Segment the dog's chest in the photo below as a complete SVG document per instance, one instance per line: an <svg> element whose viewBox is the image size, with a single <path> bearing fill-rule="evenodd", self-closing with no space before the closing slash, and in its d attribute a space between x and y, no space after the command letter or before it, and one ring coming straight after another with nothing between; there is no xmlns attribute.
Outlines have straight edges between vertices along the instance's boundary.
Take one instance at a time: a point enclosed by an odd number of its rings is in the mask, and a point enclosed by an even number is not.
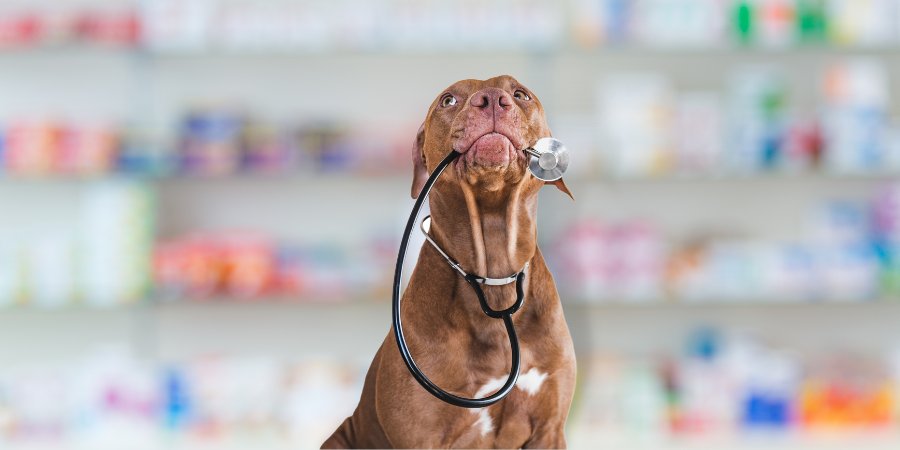
<svg viewBox="0 0 900 450"><path fill-rule="evenodd" d="M521 372L514 390L502 401L490 407L466 410L457 418L458 434L451 446L474 447L492 446L509 447L519 447L530 437L532 420L537 413L539 402L547 394L548 382L548 374L533 366L529 370ZM506 382L506 376L487 379L475 394L477 398L485 397L499 389Z"/></svg>

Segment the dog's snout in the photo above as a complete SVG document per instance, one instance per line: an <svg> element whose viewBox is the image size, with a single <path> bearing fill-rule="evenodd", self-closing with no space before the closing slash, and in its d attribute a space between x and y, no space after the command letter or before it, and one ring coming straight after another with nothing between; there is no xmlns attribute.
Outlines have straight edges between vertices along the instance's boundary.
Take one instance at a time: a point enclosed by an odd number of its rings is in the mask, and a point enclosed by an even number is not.
<svg viewBox="0 0 900 450"><path fill-rule="evenodd" d="M479 165L495 167L508 166L510 161L519 161L524 156L516 151L526 147L526 136L531 130L531 124L527 123L528 118L523 115L525 105L521 103L507 90L497 86L483 86L470 90L462 105L461 112L454 121L453 128L452 147L459 152L466 153L474 149L469 158L474 158L476 153L480 155Z"/></svg>
<svg viewBox="0 0 900 450"><path fill-rule="evenodd" d="M499 94L497 102L500 107L507 110L511 108L513 104L513 99L511 95L505 91L499 89Z"/></svg>
<svg viewBox="0 0 900 450"><path fill-rule="evenodd" d="M496 107L502 109L509 109L513 104L513 98L505 91L498 88L485 88L475 93L471 96L470 103L473 106L480 109L486 109Z"/></svg>
<svg viewBox="0 0 900 450"><path fill-rule="evenodd" d="M483 91L479 91L472 95L470 102L472 106L482 109L487 108L491 103L489 95Z"/></svg>

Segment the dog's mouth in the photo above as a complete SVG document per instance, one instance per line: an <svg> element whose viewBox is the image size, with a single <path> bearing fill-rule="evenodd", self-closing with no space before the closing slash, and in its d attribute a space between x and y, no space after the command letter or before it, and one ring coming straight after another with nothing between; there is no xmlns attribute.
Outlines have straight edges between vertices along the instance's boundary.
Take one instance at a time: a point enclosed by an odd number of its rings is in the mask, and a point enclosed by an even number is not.
<svg viewBox="0 0 900 450"><path fill-rule="evenodd" d="M520 157L524 157L524 154L520 155L512 139L504 134L496 131L491 131L474 140L470 146L465 150L462 158L468 168L475 168L493 170L502 170L510 166L513 161Z"/></svg>

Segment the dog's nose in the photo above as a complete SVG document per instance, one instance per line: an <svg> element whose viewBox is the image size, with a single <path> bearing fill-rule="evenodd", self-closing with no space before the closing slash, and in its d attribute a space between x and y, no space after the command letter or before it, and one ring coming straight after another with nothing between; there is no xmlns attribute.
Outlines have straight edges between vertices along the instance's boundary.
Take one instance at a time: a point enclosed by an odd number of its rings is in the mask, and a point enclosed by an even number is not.
<svg viewBox="0 0 900 450"><path fill-rule="evenodd" d="M513 103L512 97L504 90L497 88L485 88L473 94L470 100L470 104L475 107L482 109L497 107L501 109L509 109Z"/></svg>

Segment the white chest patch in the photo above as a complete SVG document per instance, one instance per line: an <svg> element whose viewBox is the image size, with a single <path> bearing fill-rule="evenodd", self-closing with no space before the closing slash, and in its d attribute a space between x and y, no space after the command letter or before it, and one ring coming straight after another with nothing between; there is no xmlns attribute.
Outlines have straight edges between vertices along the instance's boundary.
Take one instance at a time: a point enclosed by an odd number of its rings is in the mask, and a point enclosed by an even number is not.
<svg viewBox="0 0 900 450"><path fill-rule="evenodd" d="M475 398L482 398L498 390L504 385L506 381L506 377L501 378L495 378L491 379L480 388L475 394Z"/></svg>
<svg viewBox="0 0 900 450"><path fill-rule="evenodd" d="M472 408L471 412L478 415L477 421L472 426L480 428L481 436L485 436L494 429L492 419L487 408ZM475 394L475 398L482 398L496 391L502 387L507 379L504 378L493 378L483 385Z"/></svg>
<svg viewBox="0 0 900 450"><path fill-rule="evenodd" d="M488 411L482 408L472 412L477 412L478 417L476 421L473 426L475 427L479 427L482 438L494 430L492 420Z"/></svg>
<svg viewBox="0 0 900 450"><path fill-rule="evenodd" d="M532 368L525 373L520 375L515 386L524 391L530 395L536 394L539 390L548 375L541 372L535 368Z"/></svg>
<svg viewBox="0 0 900 450"><path fill-rule="evenodd" d="M539 390L548 375L534 368L530 370L520 375L515 386L530 395L536 394ZM473 426L479 428L482 436L485 436L494 429L492 419L487 408L474 408L469 410L478 416ZM482 398L496 391L502 387L506 381L506 377L492 378L482 386L475 394L475 398Z"/></svg>

